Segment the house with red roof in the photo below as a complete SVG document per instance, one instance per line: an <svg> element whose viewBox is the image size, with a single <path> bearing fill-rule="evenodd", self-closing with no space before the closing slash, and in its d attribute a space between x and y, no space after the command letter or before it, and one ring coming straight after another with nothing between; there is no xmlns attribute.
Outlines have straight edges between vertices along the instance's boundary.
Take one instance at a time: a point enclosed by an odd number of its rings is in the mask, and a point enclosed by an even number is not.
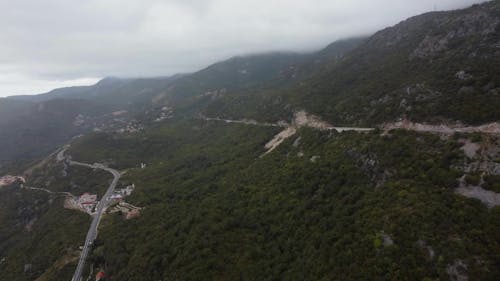
<svg viewBox="0 0 500 281"><path fill-rule="evenodd" d="M104 280L106 276L105 272L101 270L102 271L99 271L96 275L96 279L94 280L98 281L102 281Z"/></svg>

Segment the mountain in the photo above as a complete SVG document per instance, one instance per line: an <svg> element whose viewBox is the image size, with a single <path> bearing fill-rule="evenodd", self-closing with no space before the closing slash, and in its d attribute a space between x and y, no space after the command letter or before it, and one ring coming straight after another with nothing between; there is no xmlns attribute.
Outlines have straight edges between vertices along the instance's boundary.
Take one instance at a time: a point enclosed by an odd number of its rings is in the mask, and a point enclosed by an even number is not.
<svg viewBox="0 0 500 281"><path fill-rule="evenodd" d="M3 116L4 124L0 123L0 145L5 148L0 154L0 163L18 159L26 161L39 157L65 143L75 136L95 129L122 130L136 124L138 119L146 124L165 115L163 110L166 106L180 116L195 116L219 97L237 95L265 87L281 87L297 81L306 74L306 68L315 67L330 59L334 60L357 45L363 39L351 39L334 44L317 53L302 54L294 53L270 53L237 57L211 65L204 69L191 74L175 75L171 77L122 79L110 77L103 79L94 85L56 89L47 93L29 96L13 96L0 100L0 112Z"/></svg>
<svg viewBox="0 0 500 281"><path fill-rule="evenodd" d="M324 68L314 69L310 78L302 81L297 85L283 90L270 89L255 99L248 99L244 96L237 98L232 97L220 101L208 111L216 115L224 114L216 108L221 108L234 114L238 118L251 118L269 121L275 121L280 118L287 119L295 111L305 109L336 124L355 125L374 125L406 118L416 121L434 122L438 121L461 122L469 124L477 124L500 120L498 108L500 107L499 90L500 81L497 72L500 67L499 44L499 25L500 17L498 1L493 1L464 10L445 12L434 12L411 18L396 25L376 33L357 48L345 55L340 62L336 61ZM274 104L264 115L261 111L264 104Z"/></svg>
<svg viewBox="0 0 500 281"><path fill-rule="evenodd" d="M95 194L100 202L111 202L100 222L97 240L93 241L83 271L83 279L90 279L103 270L110 280L448 280L498 280L500 276L499 260L500 198L499 56L500 1L491 1L462 10L430 13L413 17L368 37L340 40L314 53L269 53L235 57L212 65L197 72L169 77L132 79L106 78L91 86L58 89L42 95L12 97L0 100L0 149L1 174L24 175L24 180L0 186L0 281L70 280L77 265L85 235L93 218L73 200ZM122 172L117 188L121 190L113 199L101 198L112 181L111 175L101 170L104 165ZM331 124L355 127L336 129ZM68 143L58 156L53 152ZM69 160L85 163L82 167Z"/></svg>
<svg viewBox="0 0 500 281"><path fill-rule="evenodd" d="M236 119L249 118L264 121L268 121L289 120L293 114L293 110L285 101L291 88L301 84L315 73L335 66L341 61L343 57L363 43L368 38L360 37L341 40L332 43L325 48L319 51L308 55L303 59L294 63L280 67L278 72L266 83L262 83L241 89L235 92L209 95L208 97L199 98L196 109L203 115L214 117L228 118ZM205 99L200 107L199 99Z"/></svg>
<svg viewBox="0 0 500 281"><path fill-rule="evenodd" d="M2 98L0 100L0 122L4 123L7 122L13 118L26 114L30 109L32 107L33 103L26 101L19 101L10 99Z"/></svg>
<svg viewBox="0 0 500 281"><path fill-rule="evenodd" d="M105 78L94 85L90 86L82 86L62 88L53 90L47 93L37 95L15 96L8 97L8 99L35 102L42 102L54 99L76 99L89 100L109 106L115 109L120 108L139 100L148 98L150 93L157 93L167 86L169 82L178 76L173 77L159 78L127 79L123 79L111 77Z"/></svg>
<svg viewBox="0 0 500 281"><path fill-rule="evenodd" d="M0 124L0 143L2 148L0 151L0 163L4 163L15 160L20 162L25 161L30 161L51 152L59 145L66 142L76 135L91 131L99 120L90 121L90 116L99 116L103 114L107 111L105 107L97 103L88 100L66 99L55 99L37 103L30 103L7 100L2 104L6 106L20 105L23 107L11 112L2 111L8 115Z"/></svg>
<svg viewBox="0 0 500 281"><path fill-rule="evenodd" d="M445 12L434 12L411 18L375 34L369 38L357 38L335 42L319 52L305 54L289 53L274 53L237 57L217 63L195 73L170 78L140 79L127 79L107 78L93 86L58 89L46 94L35 96L11 97L18 100L41 101L57 97L90 99L112 106L116 110L140 103L144 105L140 109L172 106L179 113L202 113L216 117L249 118L269 121L288 120L294 112L304 109L337 124L354 125L374 125L406 118L416 121L443 121L479 124L498 120L498 89L500 82L495 70L499 68L500 60L498 54L499 34L498 30L499 16L498 4L494 1L464 10Z"/></svg>
<svg viewBox="0 0 500 281"><path fill-rule="evenodd" d="M435 12L409 19L395 26L378 32L359 48L350 53L338 67L318 74L314 79L298 88L295 96L304 106L334 122L375 124L403 117L418 121L457 120L465 123L474 124L486 123L500 119L498 109L500 105L499 93L500 81L496 71L500 66L500 59L498 45L500 41L500 7L497 0L465 10L449 12Z"/></svg>

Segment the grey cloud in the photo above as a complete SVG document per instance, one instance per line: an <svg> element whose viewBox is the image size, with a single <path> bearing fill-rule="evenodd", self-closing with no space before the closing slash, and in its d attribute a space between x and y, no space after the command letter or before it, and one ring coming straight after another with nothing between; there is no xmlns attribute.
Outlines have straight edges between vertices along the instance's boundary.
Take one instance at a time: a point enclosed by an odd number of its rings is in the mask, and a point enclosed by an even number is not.
<svg viewBox="0 0 500 281"><path fill-rule="evenodd" d="M0 95L28 93L37 89L43 91L58 84L65 85L71 81L78 83L88 82L107 75L130 77L167 75L179 72L193 71L212 62L235 55L273 50L288 50L303 51L317 49L339 38L372 33L379 29L396 23L410 16L436 9L448 9L459 8L484 1L480 0L272 0L88 0L18 0L14 1L0 0L0 82Z"/></svg>

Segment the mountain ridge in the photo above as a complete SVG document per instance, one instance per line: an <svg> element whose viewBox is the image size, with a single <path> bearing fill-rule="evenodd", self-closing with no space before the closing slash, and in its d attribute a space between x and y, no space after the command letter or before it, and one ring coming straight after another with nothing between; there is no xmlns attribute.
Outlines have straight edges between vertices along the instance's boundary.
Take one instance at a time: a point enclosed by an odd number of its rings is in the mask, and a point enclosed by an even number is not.
<svg viewBox="0 0 500 281"><path fill-rule="evenodd" d="M23 181L0 187L0 281L70 280L83 242L91 252L82 271L85 280L104 270L110 279L127 281L142 280L406 280L425 281L499 280L500 224L500 144L498 58L500 0L457 11L431 13L411 18L368 37L335 42L315 54L270 54L234 58L211 65L195 73L159 79L105 79L85 89L56 90L39 101L0 100L0 114L10 119L0 124L0 172L23 176ZM93 217L80 208L90 202L81 197L111 204L100 222L97 240L84 238ZM110 198L103 195L112 178L99 170L105 166L123 173L117 187L129 190ZM84 166L98 169L78 168L70 163L97 163ZM136 206L133 217L125 206Z"/></svg>

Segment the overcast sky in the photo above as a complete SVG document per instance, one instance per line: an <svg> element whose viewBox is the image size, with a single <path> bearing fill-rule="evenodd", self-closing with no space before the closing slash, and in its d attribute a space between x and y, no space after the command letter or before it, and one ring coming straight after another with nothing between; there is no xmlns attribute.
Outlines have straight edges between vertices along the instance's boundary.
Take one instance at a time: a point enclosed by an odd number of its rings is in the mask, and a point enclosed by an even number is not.
<svg viewBox="0 0 500 281"><path fill-rule="evenodd" d="M41 93L57 87L90 84L105 76L134 77L171 75L175 73L193 71L219 60L237 55L275 50L307 51L318 49L337 39L359 35L370 34L384 27L393 25L411 16L436 9L443 10L465 7L485 0L254 0L0 0L0 96Z"/></svg>

